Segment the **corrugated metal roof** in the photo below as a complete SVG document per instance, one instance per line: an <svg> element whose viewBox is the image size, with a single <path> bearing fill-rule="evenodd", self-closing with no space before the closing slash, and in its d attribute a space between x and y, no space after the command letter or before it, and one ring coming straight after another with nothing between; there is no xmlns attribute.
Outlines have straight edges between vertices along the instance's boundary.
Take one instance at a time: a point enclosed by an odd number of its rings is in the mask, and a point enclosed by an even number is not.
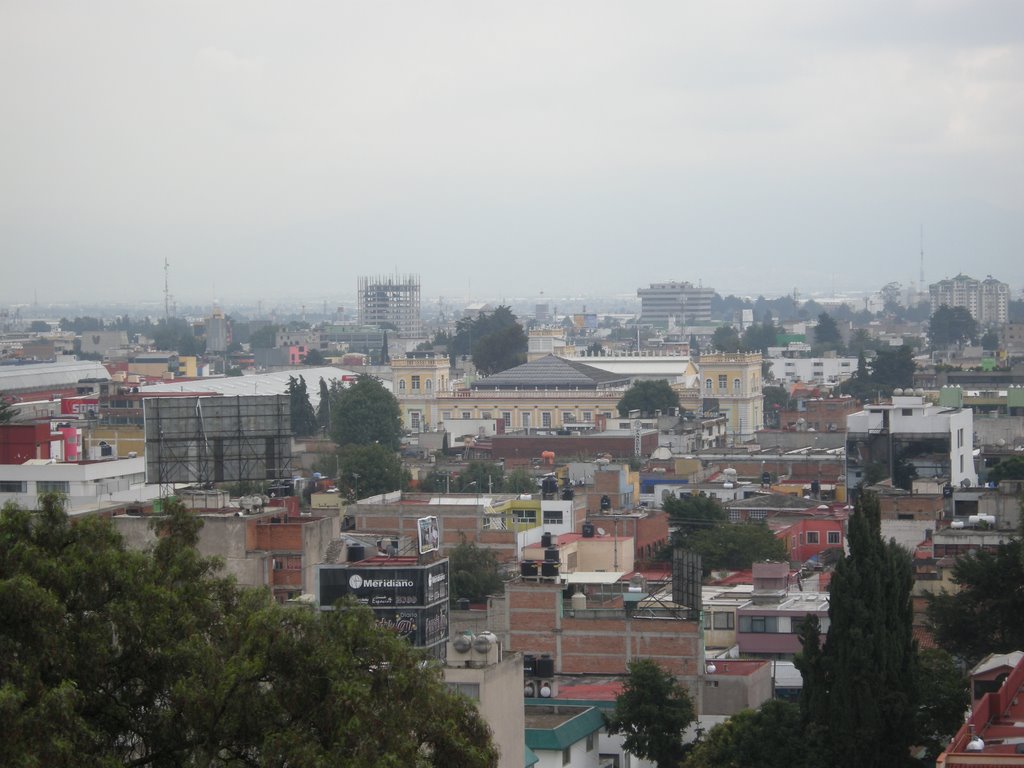
<svg viewBox="0 0 1024 768"><path fill-rule="evenodd" d="M153 392L212 392L225 395L263 395L284 394L287 389L289 377L304 377L312 406L317 409L320 401L319 382L321 376L329 386L334 379L340 381L345 376L353 377L359 375L350 370L336 367L312 367L236 377L213 377L183 382L162 383L141 388L142 394ZM392 391L392 382L381 381L387 391Z"/></svg>
<svg viewBox="0 0 1024 768"><path fill-rule="evenodd" d="M13 364L0 365L0 392L12 392L51 389L73 385L83 379L93 379L110 380L110 375L106 368L98 361L72 359L45 363Z"/></svg>

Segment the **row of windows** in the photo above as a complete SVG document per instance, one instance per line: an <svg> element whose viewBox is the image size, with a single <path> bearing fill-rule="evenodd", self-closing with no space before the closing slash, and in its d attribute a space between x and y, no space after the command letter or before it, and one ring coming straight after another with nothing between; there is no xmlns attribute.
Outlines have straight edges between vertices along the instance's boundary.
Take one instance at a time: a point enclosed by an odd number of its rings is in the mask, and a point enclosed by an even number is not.
<svg viewBox="0 0 1024 768"><path fill-rule="evenodd" d="M724 374L717 376L717 390L720 392L726 392L728 389L728 376ZM741 393L741 379L734 378L732 384L732 391L735 393ZM705 379L705 387L706 391L712 391L714 382L712 378ZM752 378L750 386L751 391L756 391L756 379Z"/></svg>
<svg viewBox="0 0 1024 768"><path fill-rule="evenodd" d="M827 543L830 545L836 545L840 544L840 531L827 531ZM817 531L808 531L806 534L806 544L820 544L820 533Z"/></svg>
<svg viewBox="0 0 1024 768"><path fill-rule="evenodd" d="M540 426L544 428L550 428L554 426L553 419L554 414L549 411L541 411L540 416ZM565 410L561 415L561 424L573 424L578 423L576 414ZM532 412L521 412L521 427L528 428L534 426ZM510 427L516 426L513 422L512 411L501 411L501 418L505 425ZM593 411L582 411L580 415L580 422L586 424L593 422ZM473 418L472 411L460 411L458 418L468 420ZM452 420L453 412L449 410L441 411L441 420ZM479 419L490 420L492 416L492 411L480 411ZM607 419L612 418L612 412L608 411L601 413Z"/></svg>
<svg viewBox="0 0 1024 768"><path fill-rule="evenodd" d="M799 633L803 622L803 617L779 616L739 616L739 633L781 633L786 634ZM819 619L821 633L828 631L830 621L828 617L823 617Z"/></svg>
<svg viewBox="0 0 1024 768"><path fill-rule="evenodd" d="M718 630L730 630L734 629L734 624L735 614L732 612L723 612L705 612L704 617L704 629L709 630L713 629Z"/></svg>

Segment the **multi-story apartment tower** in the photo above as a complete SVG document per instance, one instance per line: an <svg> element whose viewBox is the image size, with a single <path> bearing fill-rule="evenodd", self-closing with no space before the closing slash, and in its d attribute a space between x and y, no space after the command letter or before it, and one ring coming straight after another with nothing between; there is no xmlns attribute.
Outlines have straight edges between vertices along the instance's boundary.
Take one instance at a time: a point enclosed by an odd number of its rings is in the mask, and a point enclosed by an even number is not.
<svg viewBox="0 0 1024 768"><path fill-rule="evenodd" d="M383 327L394 326L401 337L422 337L423 329L420 311L421 295L419 275L399 275L389 276L359 277L358 282L358 302L359 322L364 325Z"/></svg>
<svg viewBox="0 0 1024 768"><path fill-rule="evenodd" d="M711 302L715 293L713 289L696 286L688 282L652 283L649 288L640 288L637 292L642 304L640 322L663 327L673 323L680 325L692 325L709 323L711 319Z"/></svg>
<svg viewBox="0 0 1024 768"><path fill-rule="evenodd" d="M960 274L953 278L943 280L929 286L931 309L933 314L941 305L966 308L981 326L1001 325L1007 323L1008 315L1009 285L989 276L982 281Z"/></svg>

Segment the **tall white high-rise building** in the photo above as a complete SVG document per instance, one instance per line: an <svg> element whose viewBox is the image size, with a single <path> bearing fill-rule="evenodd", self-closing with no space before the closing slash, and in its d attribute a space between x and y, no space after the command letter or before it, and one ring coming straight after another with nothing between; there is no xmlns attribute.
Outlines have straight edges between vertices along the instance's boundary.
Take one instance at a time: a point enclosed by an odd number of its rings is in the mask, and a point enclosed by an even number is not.
<svg viewBox="0 0 1024 768"><path fill-rule="evenodd" d="M688 282L652 283L649 288L642 288L637 291L642 306L640 322L665 327L672 323L679 325L705 324L711 322L711 302L715 293L713 289L694 285Z"/></svg>
<svg viewBox="0 0 1024 768"><path fill-rule="evenodd" d="M1008 317L1009 285L989 276L981 281L959 273L956 277L943 280L929 286L931 309L933 314L941 305L966 308L981 327L1006 324Z"/></svg>

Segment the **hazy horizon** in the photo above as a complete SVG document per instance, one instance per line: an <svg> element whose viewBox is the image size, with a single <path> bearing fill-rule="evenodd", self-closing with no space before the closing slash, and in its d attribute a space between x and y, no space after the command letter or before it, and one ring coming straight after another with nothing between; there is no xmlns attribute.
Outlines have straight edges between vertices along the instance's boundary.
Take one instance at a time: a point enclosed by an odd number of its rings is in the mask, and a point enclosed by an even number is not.
<svg viewBox="0 0 1024 768"><path fill-rule="evenodd" d="M4 304L123 301L163 303L164 259L177 303L305 300L312 306L354 295L357 275L419 273L425 297L484 300L496 297L627 295L652 282L686 280L736 295L872 291L891 281L917 283L922 226L927 283L959 273L998 277L1020 295L1024 223L1024 4L1007 1L715 3L306 3L58 3L41 0L0 6L0 79L7 103L0 129L0 241L6 266L0 298Z"/></svg>

